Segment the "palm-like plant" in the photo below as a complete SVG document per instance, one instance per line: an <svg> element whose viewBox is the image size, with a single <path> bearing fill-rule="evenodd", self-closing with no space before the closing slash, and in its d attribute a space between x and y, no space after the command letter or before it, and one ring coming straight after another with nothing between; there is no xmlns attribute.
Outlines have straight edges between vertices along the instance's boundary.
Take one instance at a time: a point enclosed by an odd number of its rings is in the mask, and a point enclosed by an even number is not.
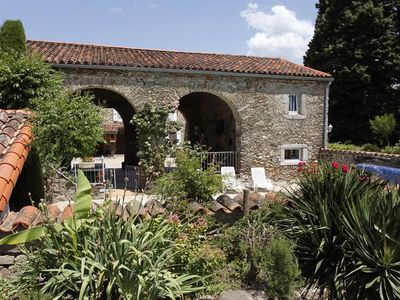
<svg viewBox="0 0 400 300"><path fill-rule="evenodd" d="M399 224L400 206L400 197L398 191L394 190L387 191L382 191L377 195L372 195L367 194L349 201L346 205L342 215L341 222L343 225L343 233L346 239L346 248L352 260L354 270L347 274L341 274L347 278L349 288L352 292L352 297L356 299L400 299L400 228Z"/></svg>
<svg viewBox="0 0 400 300"><path fill-rule="evenodd" d="M290 236L295 239L297 245L296 250L303 272L307 279L308 286L317 285L323 290L327 288L332 297L351 299L349 292L353 282L349 275L356 269L357 262L354 258L354 249L351 250L349 236L345 230L343 215L348 212L349 203L355 203L360 199L367 199L372 200L382 194L384 183L378 180L369 177L357 170L349 170L347 166L335 163L331 164L324 163L319 165L315 165L304 168L299 182L299 190L290 192L294 208L289 209L290 226L287 231ZM360 228L359 235L364 238L362 228Z"/></svg>

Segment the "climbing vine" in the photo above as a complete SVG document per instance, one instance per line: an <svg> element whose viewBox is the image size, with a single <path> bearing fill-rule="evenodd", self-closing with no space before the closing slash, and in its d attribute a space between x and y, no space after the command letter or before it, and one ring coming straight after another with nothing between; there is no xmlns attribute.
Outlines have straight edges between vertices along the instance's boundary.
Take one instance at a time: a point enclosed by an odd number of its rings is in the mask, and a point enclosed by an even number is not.
<svg viewBox="0 0 400 300"><path fill-rule="evenodd" d="M175 144L170 139L170 135L179 129L177 122L167 120L169 113L173 113L178 105L174 103L170 105L163 106L146 103L134 116L131 123L135 125L138 142L138 153L139 163L146 178L147 182L152 182L161 175L163 174L165 166L165 160L168 155L172 153Z"/></svg>

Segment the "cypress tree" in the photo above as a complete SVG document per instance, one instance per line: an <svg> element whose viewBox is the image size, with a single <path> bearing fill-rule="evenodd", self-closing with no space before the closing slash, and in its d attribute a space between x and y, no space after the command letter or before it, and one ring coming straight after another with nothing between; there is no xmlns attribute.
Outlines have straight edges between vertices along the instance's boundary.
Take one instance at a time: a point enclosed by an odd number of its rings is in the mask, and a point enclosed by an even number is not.
<svg viewBox="0 0 400 300"><path fill-rule="evenodd" d="M386 113L396 113L399 119L399 111L400 93L390 87L394 82L400 79L400 61L399 10L400 0L343 0L339 1L325 0L320 0L317 5L318 11L314 36L310 43L304 59L305 65L331 73L335 80L331 86L329 119L334 126L332 141L350 141L360 144L370 141L372 137L369 127L368 120L377 115L382 115Z"/></svg>
<svg viewBox="0 0 400 300"><path fill-rule="evenodd" d="M0 50L3 51L9 52L10 50L19 53L24 53L26 49L26 40L24 28L21 21L17 20L6 20L3 24L0 31Z"/></svg>

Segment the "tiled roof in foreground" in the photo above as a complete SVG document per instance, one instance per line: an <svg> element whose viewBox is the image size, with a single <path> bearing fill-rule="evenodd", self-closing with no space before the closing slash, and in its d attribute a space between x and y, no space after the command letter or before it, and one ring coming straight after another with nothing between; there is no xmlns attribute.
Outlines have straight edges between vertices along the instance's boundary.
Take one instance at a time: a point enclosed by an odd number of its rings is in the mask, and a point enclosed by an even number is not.
<svg viewBox="0 0 400 300"><path fill-rule="evenodd" d="M62 222L73 215L73 205L68 205L61 208L56 204L49 204L47 207L47 218L37 207L31 206L26 206L17 212L10 211L5 217L3 221L0 220L0 236L18 230L42 224L47 220L54 222ZM217 219L225 219L230 217L236 219L243 216L243 194L237 194L234 198L224 194L211 202L208 208L197 202L190 202L189 205L194 215L208 215L213 216ZM155 217L161 214L166 215L168 211L156 200L152 200L142 205L137 201L131 201L123 206L115 202L113 208L116 215L126 220L133 215L138 215L143 218L148 218ZM277 194L273 192L268 192L265 196L255 193L250 195L249 200L249 210L257 210L265 201L272 201L276 200ZM92 202L92 211L96 210L99 204Z"/></svg>
<svg viewBox="0 0 400 300"><path fill-rule="evenodd" d="M4 110L0 109L0 212L2 212L7 206L13 189L21 172L29 152L29 144L32 139L32 133L31 126L28 121L29 113L21 110Z"/></svg>
<svg viewBox="0 0 400 300"><path fill-rule="evenodd" d="M48 63L60 65L100 66L159 69L203 71L267 75L293 76L323 78L331 78L330 74L326 73L278 58L259 57L238 55L186 52L133 48L60 42L40 41L28 40L27 45L32 52L40 55Z"/></svg>

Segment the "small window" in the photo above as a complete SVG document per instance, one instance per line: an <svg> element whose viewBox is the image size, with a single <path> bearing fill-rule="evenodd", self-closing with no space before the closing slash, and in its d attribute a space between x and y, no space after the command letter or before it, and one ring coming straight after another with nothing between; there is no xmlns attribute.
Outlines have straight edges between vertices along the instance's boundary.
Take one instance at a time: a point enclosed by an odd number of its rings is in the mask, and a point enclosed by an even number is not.
<svg viewBox="0 0 400 300"><path fill-rule="evenodd" d="M293 94L292 94L290 95L289 96L289 102L288 100L289 106L289 110L288 108L289 114L299 113L298 112L298 99L297 95Z"/></svg>
<svg viewBox="0 0 400 300"><path fill-rule="evenodd" d="M283 165L296 165L301 161L307 161L308 159L308 153L307 146L303 144L287 144L280 147L281 151L280 164Z"/></svg>

